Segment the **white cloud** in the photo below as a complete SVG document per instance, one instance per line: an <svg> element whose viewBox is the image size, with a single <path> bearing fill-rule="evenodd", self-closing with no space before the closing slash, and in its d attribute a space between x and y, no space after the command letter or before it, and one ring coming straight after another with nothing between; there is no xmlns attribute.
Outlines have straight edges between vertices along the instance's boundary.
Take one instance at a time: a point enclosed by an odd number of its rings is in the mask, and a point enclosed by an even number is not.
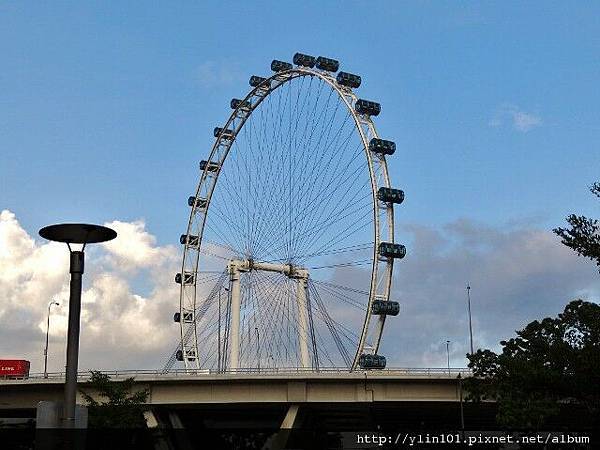
<svg viewBox="0 0 600 450"><path fill-rule="evenodd" d="M147 232L142 220L130 223L115 221L107 224L118 231L118 238L95 251L86 251L86 271L82 296L80 368L160 368L177 342L178 328L170 319L178 306L178 290L172 279L179 263L178 253L175 248L157 246L155 238ZM52 308L50 354L49 366L51 370L61 370L64 366L65 338L67 323L69 288L68 251L63 244L37 242L21 227L13 213L5 210L0 213L0 357L28 358L32 364L32 372L41 371L46 322L47 306L51 299L58 299L60 306ZM147 296L139 295L131 285L132 277L140 275L149 288Z"/></svg>
<svg viewBox="0 0 600 450"><path fill-rule="evenodd" d="M506 122L510 123L516 131L526 132L543 124L542 118L539 115L521 110L518 106L510 104L504 104L498 109L493 118L489 121L489 125L493 127L500 127Z"/></svg>

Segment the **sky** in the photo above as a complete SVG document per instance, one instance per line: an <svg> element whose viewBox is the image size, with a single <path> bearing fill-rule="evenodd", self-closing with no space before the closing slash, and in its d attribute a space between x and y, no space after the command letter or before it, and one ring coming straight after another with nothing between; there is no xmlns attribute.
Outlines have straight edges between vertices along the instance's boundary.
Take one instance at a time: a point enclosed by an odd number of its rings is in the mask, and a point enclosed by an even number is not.
<svg viewBox="0 0 600 450"><path fill-rule="evenodd" d="M65 298L53 319L54 370L61 368L66 310L66 257L63 249L39 239L37 230L50 223L75 221L112 224L120 232L119 245L100 246L88 253L82 340L82 367L161 367L177 339L170 316L177 304L177 291L171 280L182 255L178 239L188 222L187 198L197 186L197 162L207 154L213 141L212 129L224 123L230 111L229 100L247 93L249 75L268 75L271 59L289 60L296 51L340 59L342 69L362 75L360 95L382 103L382 114L375 120L380 134L396 141L399 150L388 162L393 183L406 192L406 201L396 209L396 237L407 244L409 255L396 271L394 293L403 306L397 327L387 328L383 346L394 366L444 366L446 338L452 341L452 364L463 365L466 347L465 284L471 282L476 342L490 347L532 319L559 312L570 299L578 297L599 301L600 278L593 264L566 250L551 232L571 211L598 217L598 202L587 190L600 174L600 5L595 3L531 2L315 2L56 2L49 4L0 3L0 229L0 356L27 356L39 371L46 306L52 296Z"/></svg>

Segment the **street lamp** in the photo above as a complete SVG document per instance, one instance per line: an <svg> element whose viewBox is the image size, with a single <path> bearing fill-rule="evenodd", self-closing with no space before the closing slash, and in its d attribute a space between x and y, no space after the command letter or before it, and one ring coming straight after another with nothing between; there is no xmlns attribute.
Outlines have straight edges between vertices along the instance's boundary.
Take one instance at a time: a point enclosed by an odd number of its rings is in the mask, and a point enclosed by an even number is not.
<svg viewBox="0 0 600 450"><path fill-rule="evenodd" d="M448 376L449 375L450 377L450 364L449 351L449 347L450 341L448 340L446 340L447 359Z"/></svg>
<svg viewBox="0 0 600 450"><path fill-rule="evenodd" d="M50 315L50 310L53 305L59 306L59 303L53 300L49 302L47 310L48 310L47 315L47 328L45 345L44 354L44 378L48 378L47 366L48 354L49 337Z"/></svg>
<svg viewBox="0 0 600 450"><path fill-rule="evenodd" d="M71 428L75 427L75 416L77 381L80 324L82 277L84 270L84 252L86 244L104 242L114 239L117 235L116 231L103 226L87 224L57 224L44 227L38 231L40 236L48 240L66 243L70 253L70 271L71 277L70 281L69 314L66 365L66 374L63 411L64 428ZM70 244L83 244L82 250L72 250Z"/></svg>
<svg viewBox="0 0 600 450"><path fill-rule="evenodd" d="M468 282L466 290L467 289L468 308L469 324L470 342L470 346L471 354L474 354L473 339L472 323L471 312L470 290L471 288Z"/></svg>
<svg viewBox="0 0 600 450"><path fill-rule="evenodd" d="M260 373L260 335L258 327L255 327L255 331L257 338L257 360L258 370Z"/></svg>

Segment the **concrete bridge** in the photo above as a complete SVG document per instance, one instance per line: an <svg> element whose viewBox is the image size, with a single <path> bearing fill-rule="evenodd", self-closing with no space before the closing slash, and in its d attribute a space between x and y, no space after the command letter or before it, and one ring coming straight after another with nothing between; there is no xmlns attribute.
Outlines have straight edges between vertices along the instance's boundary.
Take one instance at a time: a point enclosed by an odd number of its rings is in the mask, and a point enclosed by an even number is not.
<svg viewBox="0 0 600 450"><path fill-rule="evenodd" d="M374 371L357 371L350 373L346 370L329 369L316 372L301 369L236 371L232 373L215 373L208 371L120 371L106 372L115 382L133 376L139 389L148 389L149 423L175 428L201 423L206 427L239 427L294 428L311 424L335 429L340 428L368 429L393 420L396 426L435 423L460 425L460 412L461 384L458 375L464 378L470 376L468 369L414 369L398 368ZM0 417L34 417L36 404L42 400L62 401L65 374L49 374L48 378L35 374L26 379L0 380ZM474 411L470 404L466 413L479 421L489 419L492 415ZM84 389L90 373L80 373L79 387Z"/></svg>

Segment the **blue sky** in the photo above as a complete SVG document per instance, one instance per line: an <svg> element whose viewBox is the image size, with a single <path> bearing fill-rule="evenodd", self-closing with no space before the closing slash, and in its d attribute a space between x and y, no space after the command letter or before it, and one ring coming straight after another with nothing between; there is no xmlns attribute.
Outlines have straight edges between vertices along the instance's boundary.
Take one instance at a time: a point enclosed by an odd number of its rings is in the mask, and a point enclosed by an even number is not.
<svg viewBox="0 0 600 450"><path fill-rule="evenodd" d="M570 6L557 2L512 2L454 5L431 2L378 2L376 6L355 2L305 2L296 6L288 2L181 2L176 5L139 3L63 2L34 6L19 2L7 2L0 6L0 46L2 57L0 115L0 201L32 231L51 221L70 220L146 219L161 243L175 242L187 219L186 195L195 188L197 161L205 155L212 141L211 129L226 119L229 98L246 93L248 76L268 73L271 58L290 59L295 50L337 57L345 69L363 75L364 82L359 94L382 102L383 111L377 122L380 133L397 141L399 150L390 161L394 182L405 190L408 197L398 216L402 222L441 224L464 216L493 225L514 221L534 221L547 228L560 224L568 211L592 212L594 204L585 187L598 178L600 166L600 90L596 89L600 73L600 7L592 3ZM535 119L530 128L518 130L512 117L519 112Z"/></svg>
<svg viewBox="0 0 600 450"><path fill-rule="evenodd" d="M489 332L484 342L496 342L527 320L558 311L570 297L600 290L594 265L573 258L540 234L562 224L571 211L598 217L598 201L586 190L600 175L600 4L593 2L343 2L56 2L48 3L2 2L0 8L0 208L12 211L26 233L34 238L41 226L61 221L130 222L142 219L159 246L177 245L188 219L187 198L197 187L198 161L206 156L213 142L212 129L224 123L230 111L229 99L247 94L249 75L267 75L272 58L290 60L296 51L340 59L342 69L364 77L358 95L382 103L382 114L375 119L380 134L397 142L398 150L388 161L394 185L406 191L406 200L396 211L398 241L406 240L414 259L400 277L414 300L436 299L415 323L428 324L450 295L457 305L452 314L461 314L461 323L448 319L437 334L428 329L424 348L415 343L415 352L435 351L438 357L420 363L444 365L444 339L463 340L457 358L464 354L463 286L468 276L475 286L487 285L478 292L498 318L507 312L493 307L506 299L510 312L501 328ZM528 243L540 241L543 252L530 247L522 263L525 276L512 279L511 261L497 261L496 256L513 243L509 254L516 259ZM535 304L519 306L541 287L549 288ZM563 287L552 290L547 280L556 280L566 265ZM452 270L435 279L427 272L432 266L441 272L451 264ZM491 278L507 275L506 286ZM493 327L494 316L478 324ZM146 359L142 364L158 367L156 360ZM561 260L543 265L550 255ZM135 273L132 285L143 285Z"/></svg>

